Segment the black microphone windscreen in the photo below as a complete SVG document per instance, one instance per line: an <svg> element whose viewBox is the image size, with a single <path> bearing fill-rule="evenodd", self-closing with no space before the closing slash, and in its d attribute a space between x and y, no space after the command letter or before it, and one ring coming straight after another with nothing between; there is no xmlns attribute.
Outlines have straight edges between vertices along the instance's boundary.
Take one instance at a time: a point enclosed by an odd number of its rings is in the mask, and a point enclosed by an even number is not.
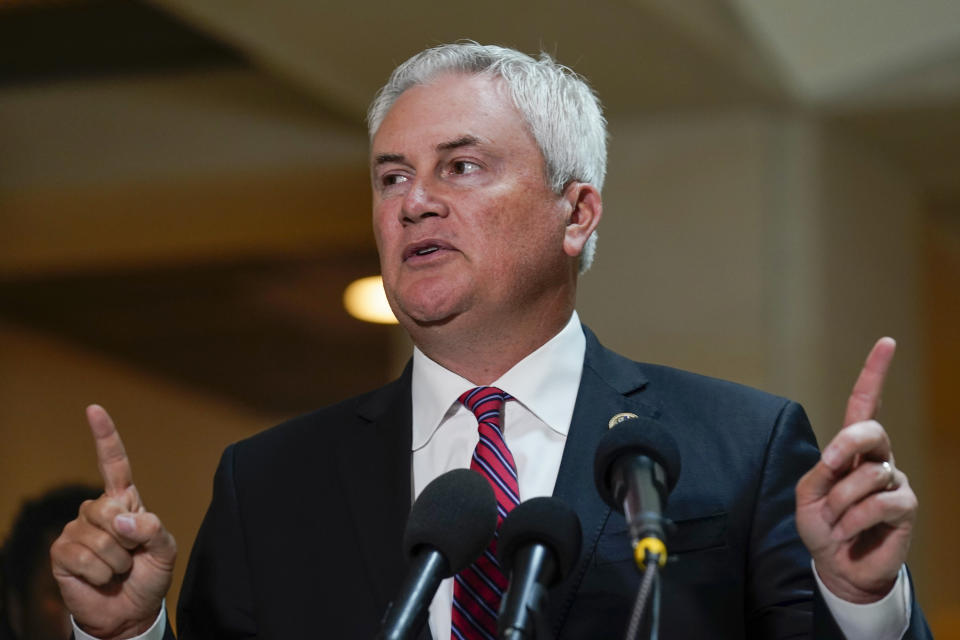
<svg viewBox="0 0 960 640"><path fill-rule="evenodd" d="M607 431L601 439L596 452L594 466L596 487L605 501L617 510L622 509L622 505L617 505L612 493L610 473L615 462L624 455L637 454L646 456L659 464L663 469L666 476L667 493L673 490L681 470L681 460L678 448L674 439L668 430L653 420L636 417L632 417L618 424Z"/></svg>
<svg viewBox="0 0 960 640"><path fill-rule="evenodd" d="M427 485L415 502L409 515L404 537L404 550L412 558L422 546L428 546L440 552L449 563L450 569L449 577L466 568L485 550L496 530L497 520L496 498L488 481L477 472L467 469L456 469L441 475Z"/></svg>
<svg viewBox="0 0 960 640"><path fill-rule="evenodd" d="M517 552L528 544L541 544L552 551L559 569L559 575L554 577L554 583L558 582L568 575L576 563L580 553L582 534L579 518L573 510L559 499L552 497L536 497L521 503L510 512L501 526L497 546L497 554L505 573L509 573Z"/></svg>

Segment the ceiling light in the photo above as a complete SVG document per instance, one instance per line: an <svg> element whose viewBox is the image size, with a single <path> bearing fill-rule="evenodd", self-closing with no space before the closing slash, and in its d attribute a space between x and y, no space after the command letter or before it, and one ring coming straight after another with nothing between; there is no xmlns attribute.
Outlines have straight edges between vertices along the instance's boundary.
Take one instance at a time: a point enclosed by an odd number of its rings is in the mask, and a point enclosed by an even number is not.
<svg viewBox="0 0 960 640"><path fill-rule="evenodd" d="M344 305L348 312L354 317L364 321L383 324L397 324L398 322L388 304L380 276L371 276L358 279L347 286L344 292Z"/></svg>

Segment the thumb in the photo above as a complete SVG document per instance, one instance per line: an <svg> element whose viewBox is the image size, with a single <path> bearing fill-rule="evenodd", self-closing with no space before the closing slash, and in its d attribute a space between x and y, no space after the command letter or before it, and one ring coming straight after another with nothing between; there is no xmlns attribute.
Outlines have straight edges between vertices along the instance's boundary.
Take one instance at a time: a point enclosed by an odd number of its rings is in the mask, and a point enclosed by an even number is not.
<svg viewBox="0 0 960 640"><path fill-rule="evenodd" d="M146 551L164 568L172 570L175 561L177 549L175 539L165 528L160 520L154 513L148 512L126 513L117 515L113 521L113 526L121 543L125 548L132 549L141 547Z"/></svg>

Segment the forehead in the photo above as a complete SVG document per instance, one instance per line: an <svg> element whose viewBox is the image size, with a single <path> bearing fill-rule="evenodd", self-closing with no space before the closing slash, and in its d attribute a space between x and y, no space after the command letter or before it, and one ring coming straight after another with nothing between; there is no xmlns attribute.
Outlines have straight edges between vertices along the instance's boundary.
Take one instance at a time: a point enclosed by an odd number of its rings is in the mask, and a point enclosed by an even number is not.
<svg viewBox="0 0 960 640"><path fill-rule="evenodd" d="M535 144L524 119L513 103L507 85L501 78L487 74L470 74L444 73L423 84L413 86L402 93L390 108L373 139L371 152L375 156L384 153L403 153L406 147L430 146L465 137L473 137L490 144L506 146L510 143Z"/></svg>

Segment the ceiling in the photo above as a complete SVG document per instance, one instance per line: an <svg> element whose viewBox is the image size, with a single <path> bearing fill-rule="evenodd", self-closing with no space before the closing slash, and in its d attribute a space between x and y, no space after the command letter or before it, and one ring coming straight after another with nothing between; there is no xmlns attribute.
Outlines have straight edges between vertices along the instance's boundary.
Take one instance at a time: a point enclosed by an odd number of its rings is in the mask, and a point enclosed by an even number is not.
<svg viewBox="0 0 960 640"><path fill-rule="evenodd" d="M156 0L156 4L245 53L254 64L286 79L353 121L359 121L369 100L395 64L427 45L464 38L507 44L527 51L547 50L591 80L611 115L670 109L699 109L744 105L784 106L818 112L885 149L932 189L957 188L943 183L944 171L960 175L960 132L945 123L960 121L960 4L953 0L924 0L907 4L896 0L874 0L867 5L856 0L601 0L588 4L574 0L494 1L452 4L418 0L396 5L285 0L281 5L245 0ZM937 167L913 151L929 140L938 140ZM897 141L886 133L891 125L897 128ZM903 137L917 141L904 146Z"/></svg>
<svg viewBox="0 0 960 640"><path fill-rule="evenodd" d="M956 101L960 95L960 8L954 0L925 0L913 4L893 0L873 0L868 4L854 1L818 0L733 0L732 4L767 52L776 60L795 97L817 105L858 103L866 107L884 95L883 105L894 103Z"/></svg>
<svg viewBox="0 0 960 640"><path fill-rule="evenodd" d="M360 134L366 105L396 63L429 44L465 38L506 44L530 51L545 49L590 79L611 116L667 110L704 109L751 105L808 110L848 126L899 157L905 146L884 132L895 125L898 139L937 140L939 165L960 169L960 137L945 122L960 120L960 4L953 0L872 0L867 11L858 0L598 0L587 5L576 0L493 1L455 4L416 0L397 5L286 0L270 3L247 0L8 0L0 9L0 115L5 117L0 143L31 130L22 113L26 109L44 130L75 121L78 108L86 117L101 104L104 112L133 109L133 116L114 120L121 130L115 133L95 125L86 128L134 148L161 149L150 170L163 170L163 140L196 140L187 126L169 136L128 135L121 127L150 121L135 110L149 108L163 127L194 121L195 129L225 131L232 127L263 131L256 144L267 146L261 165L273 161L272 148L289 156L297 132L290 122L316 127L317 116L333 124L320 135L347 130ZM0 179L9 182L30 165L22 157L56 157L41 146L61 141L61 135L14 140L19 154L8 154ZM250 117L231 120L232 113L210 108L185 120L183 110L197 111L197 92L207 94L203 101L230 101ZM346 145L302 144L342 165L342 153L363 154L358 134ZM221 145L204 145L205 152L182 155L201 164L220 153L239 161L245 154ZM908 152L903 158L923 182L930 168ZM110 160L129 156L112 147L104 157L107 172L114 176ZM54 166L46 175L76 174ZM939 173L930 185L943 188Z"/></svg>

